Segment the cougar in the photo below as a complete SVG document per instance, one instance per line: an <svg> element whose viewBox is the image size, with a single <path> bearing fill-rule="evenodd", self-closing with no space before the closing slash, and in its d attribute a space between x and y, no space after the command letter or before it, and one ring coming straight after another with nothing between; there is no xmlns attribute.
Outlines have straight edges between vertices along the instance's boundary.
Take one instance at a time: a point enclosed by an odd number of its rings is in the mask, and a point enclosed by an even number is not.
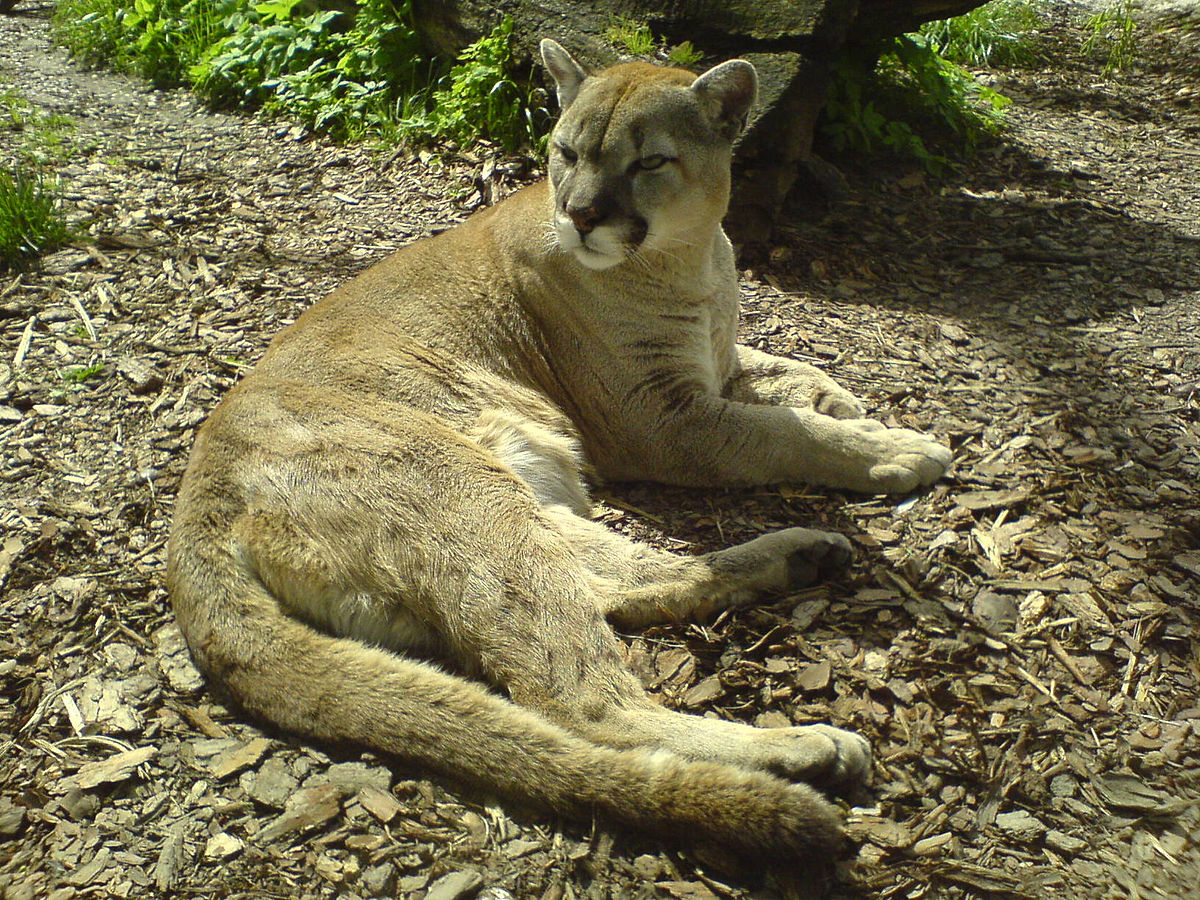
<svg viewBox="0 0 1200 900"><path fill-rule="evenodd" d="M713 487L801 482L867 492L906 492L943 475L950 451L920 434L863 418L860 402L816 368L737 345L738 289L732 248L720 225L729 201L731 150L756 96L757 76L749 62L730 60L702 74L632 62L589 75L558 43L540 44L562 111L550 139L548 180L526 187L453 229L403 248L320 301L276 337L255 369L226 395L199 431L175 507L167 579L177 619L199 668L249 715L312 739L357 743L524 803L755 854L826 856L841 845L841 817L824 793L862 784L872 765L864 739L829 725L771 728L678 713L655 702L627 666L612 627L685 620L809 583L851 558L850 544L841 535L794 527L705 555L674 555L617 534L591 519L585 477Z"/></svg>

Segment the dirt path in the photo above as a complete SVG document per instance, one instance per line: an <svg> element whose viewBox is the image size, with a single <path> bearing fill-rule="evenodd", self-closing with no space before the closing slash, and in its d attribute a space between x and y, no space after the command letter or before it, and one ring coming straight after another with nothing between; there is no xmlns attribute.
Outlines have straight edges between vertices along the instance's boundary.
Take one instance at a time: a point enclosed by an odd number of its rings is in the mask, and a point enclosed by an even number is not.
<svg viewBox="0 0 1200 900"><path fill-rule="evenodd" d="M877 807L853 811L850 828L864 842L838 893L887 897L1190 897L1200 879L1200 265L1200 30L1166 2L1146 10L1139 71L1106 79L1078 50L1078 28L1056 13L1053 68L996 73L997 87L1014 98L1007 143L941 180L898 166L849 171L849 198L822 210L795 209L765 267L747 273L745 339L763 348L819 363L871 400L878 415L937 432L957 449L956 477L901 503L793 489L699 493L631 485L602 492L601 517L614 526L683 551L714 548L786 524L823 524L851 534L861 560L839 582L701 626L630 636L630 660L669 705L768 725L831 719L870 736L878 754ZM725 873L645 839L568 825L463 793L365 755L310 746L251 727L205 692L180 645L162 587L163 551L174 493L196 426L279 328L333 285L399 245L459 220L521 173L469 156L438 163L327 145L287 126L206 113L184 94L149 91L122 78L78 72L47 44L43 9L0 19L0 75L39 108L74 118L79 148L57 167L71 206L97 240L50 256L43 270L0 280L0 882L6 899L199 895L237 897L751 897L753 873ZM19 155L27 137L0 127L0 160ZM806 895L775 875L754 897ZM76 385L62 373L98 362L105 371Z"/></svg>

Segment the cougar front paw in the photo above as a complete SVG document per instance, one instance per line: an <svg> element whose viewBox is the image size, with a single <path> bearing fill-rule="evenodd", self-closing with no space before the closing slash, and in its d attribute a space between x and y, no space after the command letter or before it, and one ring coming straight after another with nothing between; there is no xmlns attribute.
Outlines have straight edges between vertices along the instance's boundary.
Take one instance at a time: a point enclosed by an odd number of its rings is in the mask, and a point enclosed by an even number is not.
<svg viewBox="0 0 1200 900"><path fill-rule="evenodd" d="M841 424L857 430L860 443L857 454L864 465L857 477L852 475L845 486L865 492L901 494L932 483L944 475L952 461L952 454L948 447L918 432L902 428L888 428L875 420L858 419L845 421Z"/></svg>
<svg viewBox="0 0 1200 900"><path fill-rule="evenodd" d="M828 725L810 725L790 728L763 729L758 740L761 765L767 770L782 777L840 791L851 791L867 784L870 780L872 755L869 743L858 734Z"/></svg>

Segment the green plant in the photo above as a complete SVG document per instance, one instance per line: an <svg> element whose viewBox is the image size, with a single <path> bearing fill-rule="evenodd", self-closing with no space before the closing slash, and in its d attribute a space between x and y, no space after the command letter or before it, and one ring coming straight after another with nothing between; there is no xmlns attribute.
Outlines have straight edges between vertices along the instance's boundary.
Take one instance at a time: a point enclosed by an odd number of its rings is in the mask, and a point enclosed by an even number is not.
<svg viewBox="0 0 1200 900"><path fill-rule="evenodd" d="M983 138L998 133L1003 110L1010 102L997 92L977 83L967 71L939 56L922 35L914 34L891 39L873 67L844 54L835 66L820 133L837 151L850 150L862 153L884 152L915 159L931 172L940 171L948 162L948 158L932 151L907 120L925 119L950 131L954 145L970 153Z"/></svg>
<svg viewBox="0 0 1200 900"><path fill-rule="evenodd" d="M103 375L107 369L103 363L95 363L87 366L79 366L66 368L60 372L61 379L72 384L81 384L90 379Z"/></svg>
<svg viewBox="0 0 1200 900"><path fill-rule="evenodd" d="M1137 27L1132 15L1132 0L1114 0L1110 6L1089 18L1085 26L1088 36L1083 46L1084 52L1089 55L1099 53L1105 56L1103 72L1106 76L1117 70L1128 68L1132 64L1137 48Z"/></svg>
<svg viewBox="0 0 1200 900"><path fill-rule="evenodd" d="M124 40L125 34L120 17L121 5L118 0L59 0L52 14L51 23L55 39L75 57L86 65L110 65L123 69L122 62L128 58L128 50Z"/></svg>
<svg viewBox="0 0 1200 900"><path fill-rule="evenodd" d="M357 140L373 134L388 140L442 138L464 144L487 137L510 151L544 145L548 117L542 92L520 73L511 52L512 21L506 20L466 50L450 70L426 56L409 21L409 0L358 0L329 6L313 0L264 0L251 4L230 0L63 0L55 19L57 36L81 59L139 72L161 84L188 83L212 105L260 109L267 114L290 116L340 139Z"/></svg>
<svg viewBox="0 0 1200 900"><path fill-rule="evenodd" d="M356 140L373 133L393 138L402 135L404 122L423 122L429 103L429 87L441 74L436 64L423 55L415 31L406 23L407 4L398 8L389 0L360 0L352 19L339 9L307 12L304 0L273 0L231 13L224 21L225 34L188 72L199 93L215 105L261 108L269 114L292 116L337 138Z"/></svg>
<svg viewBox="0 0 1200 900"><path fill-rule="evenodd" d="M0 168L0 269L21 267L39 255L65 243L74 235L63 216L60 203L53 190L40 175Z"/></svg>
<svg viewBox="0 0 1200 900"><path fill-rule="evenodd" d="M823 115L820 135L837 151L852 151L865 154L884 152L918 161L929 171L939 171L948 163L947 159L931 152L917 133L905 122L891 118L877 108L877 101L872 96L875 80L872 73L864 73L859 65L843 57L835 63Z"/></svg>
<svg viewBox="0 0 1200 900"><path fill-rule="evenodd" d="M605 33L606 40L623 48L632 56L644 56L654 51L657 43L650 27L645 23L626 16L619 16L614 18Z"/></svg>
<svg viewBox="0 0 1200 900"><path fill-rule="evenodd" d="M886 70L895 59L894 77L900 84L906 80L917 89L920 102L927 110L947 125L972 148L982 136L997 134L1003 110L1011 103L1008 99L993 89L977 82L974 77L960 66L941 57L924 37L913 34L894 38L890 53L881 60Z"/></svg>
<svg viewBox="0 0 1200 900"><path fill-rule="evenodd" d="M443 84L431 97L432 107L424 121L412 123L418 127L425 125L433 136L466 144L484 137L492 140L511 152L528 145L543 153L549 118L542 92L527 81L518 77L511 49L512 19L507 17L491 32L464 50Z"/></svg>
<svg viewBox="0 0 1200 900"><path fill-rule="evenodd" d="M667 59L674 65L686 68L694 67L703 60L704 54L697 50L690 41L686 41L667 49Z"/></svg>
<svg viewBox="0 0 1200 900"><path fill-rule="evenodd" d="M134 0L130 3L119 0L61 0L51 18L56 38L78 58L91 65L106 64L123 71L134 72L161 87L175 86L184 83L186 70L198 60L217 38L223 17L240 5L234 0Z"/></svg>
<svg viewBox="0 0 1200 900"><path fill-rule="evenodd" d="M1036 37L1031 34L1043 21L1035 3L1030 0L994 0L959 17L925 23L919 31L940 56L953 62L978 66L1027 63L1036 58Z"/></svg>
<svg viewBox="0 0 1200 900"><path fill-rule="evenodd" d="M628 16L615 16L605 32L605 38L629 55L642 57L654 54L664 58L673 65L687 68L696 66L704 58L704 54L697 50L690 40L672 46L655 38L653 31L648 24Z"/></svg>

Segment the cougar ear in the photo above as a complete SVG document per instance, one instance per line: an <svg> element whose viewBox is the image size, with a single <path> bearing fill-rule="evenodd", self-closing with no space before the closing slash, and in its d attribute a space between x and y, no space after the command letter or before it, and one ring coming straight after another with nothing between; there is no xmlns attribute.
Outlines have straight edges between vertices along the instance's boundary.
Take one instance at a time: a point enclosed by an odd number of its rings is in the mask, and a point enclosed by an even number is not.
<svg viewBox="0 0 1200 900"><path fill-rule="evenodd" d="M756 70L748 61L735 59L720 64L699 76L690 87L705 103L718 129L728 140L733 141L745 127L748 114L756 99L758 82Z"/></svg>
<svg viewBox="0 0 1200 900"><path fill-rule="evenodd" d="M543 62L556 84L560 111L565 111L577 96L580 85L587 76L586 72L564 48L554 40L547 38L540 41L540 49Z"/></svg>

